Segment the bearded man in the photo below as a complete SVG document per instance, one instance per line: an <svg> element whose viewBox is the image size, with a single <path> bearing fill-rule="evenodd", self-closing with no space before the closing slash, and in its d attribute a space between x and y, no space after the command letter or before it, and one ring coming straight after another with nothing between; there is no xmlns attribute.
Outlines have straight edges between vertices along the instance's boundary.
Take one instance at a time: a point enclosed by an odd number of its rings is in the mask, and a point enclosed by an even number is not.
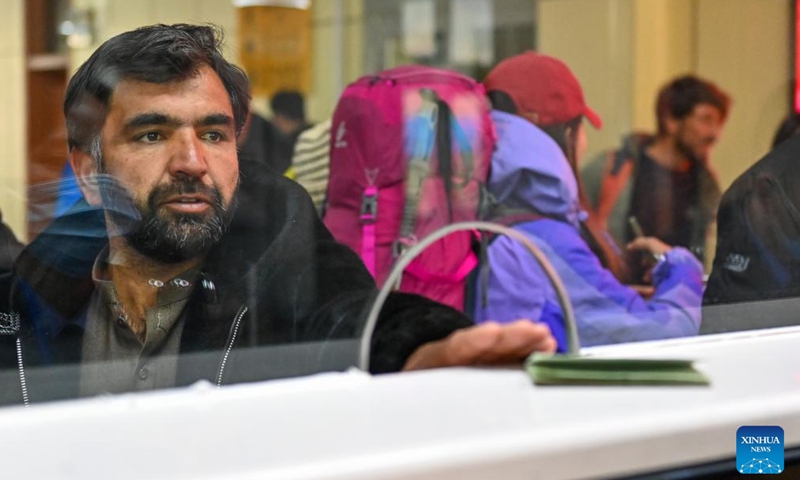
<svg viewBox="0 0 800 480"><path fill-rule="evenodd" d="M375 294L375 283L355 253L334 241L317 216L310 198L298 184L238 159L235 143L249 112L248 84L244 73L221 56L218 32L209 26L157 25L126 32L107 41L82 65L68 85L64 105L71 162L84 198L23 250L11 276L0 277L0 403L30 402L187 385L202 379L219 385L345 368L355 364L365 311ZM371 341L370 370L374 373L433 367L518 361L533 351L554 351L555 341L546 326L525 321L507 326L475 326L458 312L415 295L392 294L383 310Z"/></svg>
<svg viewBox="0 0 800 480"><path fill-rule="evenodd" d="M710 153L722 132L729 111L731 100L727 94L711 82L691 75L687 75L675 79L662 88L657 98L655 111L658 127L656 135L636 133L626 137L620 149L605 153L588 164L581 174L586 196L598 219L620 245L626 245L640 233L657 238L670 245L688 248L703 262L721 194L717 179L710 166ZM639 281L644 273L639 261L634 261L631 266L634 281ZM631 223L637 223L642 231L638 233ZM632 216L637 222L629 221Z"/></svg>

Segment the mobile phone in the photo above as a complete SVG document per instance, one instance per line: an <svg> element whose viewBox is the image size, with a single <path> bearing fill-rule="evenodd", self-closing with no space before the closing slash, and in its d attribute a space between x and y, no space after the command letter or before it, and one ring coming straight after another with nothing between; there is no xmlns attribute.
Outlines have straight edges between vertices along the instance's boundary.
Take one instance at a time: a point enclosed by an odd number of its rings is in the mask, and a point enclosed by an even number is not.
<svg viewBox="0 0 800 480"><path fill-rule="evenodd" d="M635 216L629 216L628 221L633 233L636 238L643 237L645 236L643 231L638 221Z"/></svg>
<svg viewBox="0 0 800 480"><path fill-rule="evenodd" d="M629 216L628 221L633 233L636 238L640 238L645 236L643 231L638 221L635 216ZM658 263L664 259L664 255L650 252L650 256L652 257L654 261Z"/></svg>

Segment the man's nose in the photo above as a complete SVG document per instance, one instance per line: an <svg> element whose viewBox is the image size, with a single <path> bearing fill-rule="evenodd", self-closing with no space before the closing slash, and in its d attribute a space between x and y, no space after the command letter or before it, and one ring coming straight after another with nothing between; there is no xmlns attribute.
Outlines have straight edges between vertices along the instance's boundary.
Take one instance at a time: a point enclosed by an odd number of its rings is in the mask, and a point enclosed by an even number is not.
<svg viewBox="0 0 800 480"><path fill-rule="evenodd" d="M169 170L171 175L175 176L182 174L193 177L200 178L204 176L207 172L207 164L206 153L201 140L191 130L174 135L175 141L170 161Z"/></svg>
<svg viewBox="0 0 800 480"><path fill-rule="evenodd" d="M714 141L718 140L722 132L724 125L721 123L716 123L712 126L710 135L714 140Z"/></svg>

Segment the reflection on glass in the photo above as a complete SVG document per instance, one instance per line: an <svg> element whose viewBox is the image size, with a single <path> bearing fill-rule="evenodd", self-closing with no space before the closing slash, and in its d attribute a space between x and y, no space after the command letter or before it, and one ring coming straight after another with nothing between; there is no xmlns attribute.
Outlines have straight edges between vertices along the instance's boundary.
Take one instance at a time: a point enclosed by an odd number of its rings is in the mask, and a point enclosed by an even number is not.
<svg viewBox="0 0 800 480"><path fill-rule="evenodd" d="M3 43L19 47L0 98L7 109L0 199L5 224L0 262L0 394L10 403L184 385L200 380L224 384L343 369L356 364L363 317L375 292L362 236L387 211L395 212L396 231L402 231L406 204L428 228L375 242L376 268L434 228L501 204L525 215L551 213L536 197L509 203L508 193L569 189L566 205L583 199L571 178L584 186L588 210L599 215L583 257L551 255L580 289L572 290L585 345L697 333L700 283L677 281L681 268L696 271L692 258L675 268L650 270L661 255L636 257L623 250L632 237L627 218L635 215L644 233L692 250L710 272L700 333L796 324L794 160L797 147L789 140L764 157L779 121L790 112L790 1L743 0L736 9L701 0L690 10L671 2L469 0L341 2L341 12L317 1L296 18L309 32L292 64L279 64L288 47L272 27L268 50L255 44L264 24L286 27L277 10L261 21L230 2L206 2L180 14L167 7L147 10L145 24L172 23L182 16L220 21L228 33L228 59L247 65L263 90L233 89L224 74L202 67L191 75L167 72L162 82L147 81L164 72L152 65L122 65L145 70L139 84L113 69L96 74L97 85L109 87L115 100L72 98L80 110L69 130L70 162L59 104L65 80L100 44L88 45L130 28L127 2L108 0L93 10L68 10L58 1L45 38L37 27ZM477 92L453 97L429 86L398 96L391 122L381 123L381 108L350 118L336 113L357 111L343 87L355 79L412 63L460 72L480 83L499 62L532 49L564 61L580 80L584 99L604 120L603 130L573 127L574 144L543 128L542 112L510 112L503 96L491 95L491 126L480 124L490 109ZM417 290L484 320L511 320L520 317L547 324L563 348L558 308L525 254L503 263L495 255L506 239L466 235L430 251L429 260L451 260L444 278L411 268L400 287L419 281ZM428 347L473 322L458 312L400 293L391 296L373 342L373 371L395 371L410 365L443 365ZM402 153L392 196L368 193L366 183L345 194L354 222L337 232L337 179L328 184L330 162L361 142L358 168L343 175L349 182L390 149ZM708 80L732 98L732 104L710 97L666 118L654 112L661 88L689 78ZM617 255L631 268L612 280L620 295L588 295L604 289L603 278L575 274L588 264ZM535 164L517 163L512 172L502 169L510 131L520 128L525 147L554 153ZM557 250L581 235L558 233L571 219L544 229L553 219L520 218L543 227L536 240ZM281 119L277 91L302 92L302 114ZM635 133L671 134L676 169L664 168L657 142ZM204 90L202 98L188 101L168 85ZM58 27L72 38L69 54L54 42ZM719 211L719 237L714 246L715 204L729 184ZM441 195L416 202L409 186ZM299 187L276 174L286 172L310 192L313 204ZM449 300L436 294L432 283L458 293ZM442 160L442 144L451 146L451 172ZM626 168L629 152L638 152L645 161ZM581 150L584 161L569 165L570 154ZM653 18L669 19L655 36ZM247 44L236 35L247 19ZM476 194L485 179L492 196ZM602 193L616 180L617 197ZM347 246L333 242L325 225ZM541 78L521 78L524 88ZM689 328L670 329L676 319ZM469 272L476 263L493 267ZM256 114L248 115L249 93ZM18 255L15 274L7 274Z"/></svg>

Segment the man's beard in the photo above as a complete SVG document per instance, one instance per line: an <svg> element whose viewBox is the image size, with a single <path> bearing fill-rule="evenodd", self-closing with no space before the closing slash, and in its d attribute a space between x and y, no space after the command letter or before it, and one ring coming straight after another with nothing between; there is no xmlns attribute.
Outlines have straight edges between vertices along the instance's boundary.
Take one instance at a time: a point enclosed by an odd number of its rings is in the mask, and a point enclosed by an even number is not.
<svg viewBox="0 0 800 480"><path fill-rule="evenodd" d="M676 139L676 146L678 150L682 155L682 156L688 160L693 164L705 163L705 155L695 151L692 147L687 144L680 139Z"/></svg>
<svg viewBox="0 0 800 480"><path fill-rule="evenodd" d="M675 139L675 143L676 147L680 153L694 164L702 164L707 162L708 158L708 149L703 150L693 148L688 142L684 141L682 132L679 132ZM714 144L708 139L703 139L701 142Z"/></svg>
<svg viewBox="0 0 800 480"><path fill-rule="evenodd" d="M235 199L227 208L218 188L206 186L198 179L186 176L176 177L170 184L157 186L150 191L146 202L137 202L129 190L122 186L116 179L109 175L101 175L100 190L106 211L113 223L114 231L109 230L112 235L121 235L131 247L143 255L161 263L177 263L196 258L204 254L220 241L228 229L236 207ZM161 205L172 196L198 193L211 200L211 211L200 213L173 212Z"/></svg>

